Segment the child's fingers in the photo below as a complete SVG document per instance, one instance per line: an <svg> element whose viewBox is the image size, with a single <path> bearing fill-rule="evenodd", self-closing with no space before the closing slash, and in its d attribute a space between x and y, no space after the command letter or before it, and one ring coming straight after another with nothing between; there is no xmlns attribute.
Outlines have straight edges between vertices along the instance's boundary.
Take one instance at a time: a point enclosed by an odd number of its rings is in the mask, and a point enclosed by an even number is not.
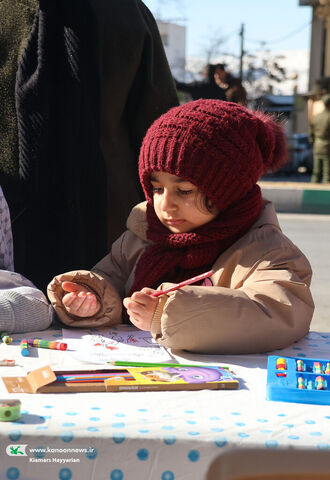
<svg viewBox="0 0 330 480"><path fill-rule="evenodd" d="M68 292L87 292L88 290L83 286L77 283L67 281L63 282L62 283L62 289Z"/></svg>
<svg viewBox="0 0 330 480"><path fill-rule="evenodd" d="M83 297L83 302L82 302L77 310L76 314L80 316L91 316L95 314L98 309L98 306L96 298L93 294L81 294L86 296Z"/></svg>

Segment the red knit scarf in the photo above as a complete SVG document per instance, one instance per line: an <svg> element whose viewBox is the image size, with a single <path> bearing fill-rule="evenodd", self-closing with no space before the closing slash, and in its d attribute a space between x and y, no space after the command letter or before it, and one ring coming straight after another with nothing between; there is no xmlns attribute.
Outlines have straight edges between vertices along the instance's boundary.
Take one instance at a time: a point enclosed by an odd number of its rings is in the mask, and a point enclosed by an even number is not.
<svg viewBox="0 0 330 480"><path fill-rule="evenodd" d="M152 205L147 204L147 219L148 225L147 238L153 242L152 246L147 247L137 263L134 283L130 291L130 295L134 292L140 290L144 287L157 288L163 281L176 283L209 270L219 255L246 233L249 228L254 224L260 215L262 208L262 198L259 186L255 185L246 196L240 202L221 213L212 221L199 227L195 232L172 234L159 220Z"/></svg>

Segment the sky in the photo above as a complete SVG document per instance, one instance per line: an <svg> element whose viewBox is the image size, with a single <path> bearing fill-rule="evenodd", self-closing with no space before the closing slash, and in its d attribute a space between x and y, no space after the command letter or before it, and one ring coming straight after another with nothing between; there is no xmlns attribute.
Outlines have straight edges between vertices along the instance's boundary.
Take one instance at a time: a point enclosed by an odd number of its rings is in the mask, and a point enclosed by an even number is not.
<svg viewBox="0 0 330 480"><path fill-rule="evenodd" d="M238 34L242 24L244 24L244 50L252 55L258 51L268 49L273 52L288 50L309 50L310 44L312 10L309 6L299 6L299 0L143 0L155 17L165 21L172 21L186 26L186 57L200 56L216 38L224 38L220 48L224 54L240 55L240 38Z"/></svg>

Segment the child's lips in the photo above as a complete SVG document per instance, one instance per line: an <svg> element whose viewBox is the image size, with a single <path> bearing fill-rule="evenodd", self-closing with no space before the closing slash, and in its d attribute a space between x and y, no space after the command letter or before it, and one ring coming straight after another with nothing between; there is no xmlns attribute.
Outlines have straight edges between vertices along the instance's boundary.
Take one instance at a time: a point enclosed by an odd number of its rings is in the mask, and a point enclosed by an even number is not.
<svg viewBox="0 0 330 480"><path fill-rule="evenodd" d="M183 219L165 219L165 222L169 225L174 226L179 225L183 223L184 223L185 220Z"/></svg>

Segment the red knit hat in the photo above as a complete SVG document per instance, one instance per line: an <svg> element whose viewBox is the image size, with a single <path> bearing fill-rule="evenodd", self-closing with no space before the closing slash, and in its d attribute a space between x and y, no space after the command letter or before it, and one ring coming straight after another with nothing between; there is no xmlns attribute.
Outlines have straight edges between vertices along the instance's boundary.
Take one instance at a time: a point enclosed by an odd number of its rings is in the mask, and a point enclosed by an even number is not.
<svg viewBox="0 0 330 480"><path fill-rule="evenodd" d="M269 171L274 171L286 162L285 136L281 125L262 112L253 112L238 104L217 100L199 99L171 109L154 122L146 133L140 152L139 165L139 173L142 186L148 202L152 204L152 193L150 181L151 171L161 171L176 175L194 184L222 211L246 196L263 174Z"/></svg>

